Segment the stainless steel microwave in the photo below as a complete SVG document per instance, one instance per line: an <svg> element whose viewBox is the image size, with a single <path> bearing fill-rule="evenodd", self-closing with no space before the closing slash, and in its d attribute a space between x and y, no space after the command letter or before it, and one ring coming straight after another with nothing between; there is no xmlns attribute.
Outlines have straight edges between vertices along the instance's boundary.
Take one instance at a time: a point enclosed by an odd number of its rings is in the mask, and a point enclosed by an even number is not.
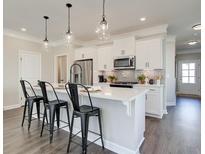
<svg viewBox="0 0 205 154"><path fill-rule="evenodd" d="M135 56L123 56L119 57L115 57L114 60L114 69L116 70L131 69L135 69Z"/></svg>

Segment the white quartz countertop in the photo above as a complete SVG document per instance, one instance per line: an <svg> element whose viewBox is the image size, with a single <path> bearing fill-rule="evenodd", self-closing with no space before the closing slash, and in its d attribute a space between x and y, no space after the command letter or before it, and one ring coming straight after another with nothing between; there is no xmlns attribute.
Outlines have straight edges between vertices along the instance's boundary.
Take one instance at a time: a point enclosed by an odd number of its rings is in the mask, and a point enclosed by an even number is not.
<svg viewBox="0 0 205 154"><path fill-rule="evenodd" d="M109 87L101 87L101 91L95 92L90 92L91 99L92 98L107 99L112 100L126 102L130 101L134 99L138 96L142 94L147 92L148 90L140 88L139 89L135 88L127 88ZM65 91L64 87L60 87L54 86L55 89L57 93L66 93L66 89ZM79 95L83 96L87 96L87 93L85 92L80 92L79 90ZM34 87L35 90L39 90L41 88L37 86ZM48 88L48 90L52 90L50 89Z"/></svg>
<svg viewBox="0 0 205 154"><path fill-rule="evenodd" d="M152 84L135 84L134 87L149 87L147 88L156 87L163 87L165 85L161 84L160 85L154 84L150 85Z"/></svg>
<svg viewBox="0 0 205 154"><path fill-rule="evenodd" d="M162 87L165 85L163 84L159 84L161 85L155 84L134 84L134 88L137 87ZM98 86L102 85L103 87L103 85L110 86L108 85L112 83L106 82L99 82L101 83L96 83L93 85L100 85Z"/></svg>

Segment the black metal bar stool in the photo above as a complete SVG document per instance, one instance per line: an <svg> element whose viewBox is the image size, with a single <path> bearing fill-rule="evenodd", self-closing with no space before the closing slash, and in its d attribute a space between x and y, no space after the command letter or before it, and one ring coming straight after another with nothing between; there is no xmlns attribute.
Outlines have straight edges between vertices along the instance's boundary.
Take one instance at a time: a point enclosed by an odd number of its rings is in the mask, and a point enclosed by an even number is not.
<svg viewBox="0 0 205 154"><path fill-rule="evenodd" d="M68 124L68 125L61 127L62 128L69 127L70 130L70 125L69 111L68 102L63 100L59 100L59 99L56 92L54 88L49 82L43 81L38 81L38 83L41 88L41 89L43 96L44 99L43 99L45 106L44 114L43 119L41 134L40 136L42 136L44 128L45 119L47 116L47 109L49 112L49 122L48 126L51 128L49 128L50 136L50 143L52 143L53 137L53 133L55 130L54 131L55 115L57 120L57 128L60 129L60 121L61 122ZM67 117L68 121L67 122L60 120L60 110L62 107L66 109ZM49 100L48 97L47 93L47 89L48 85L50 87L54 94L56 98L56 100Z"/></svg>
<svg viewBox="0 0 205 154"><path fill-rule="evenodd" d="M28 105L28 131L30 128L32 119L32 115L35 115L31 112L33 112L33 104L36 103L37 115L38 119L40 119L40 104L42 100L43 102L43 97L41 96L37 96L32 86L28 81L24 80L20 80L20 83L22 87L23 93L25 98L25 102L23 115L22 126L23 126L26 115L26 110ZM33 94L33 96L29 96L29 94L27 90L26 85L29 86Z"/></svg>
<svg viewBox="0 0 205 154"><path fill-rule="evenodd" d="M103 150L104 148L104 146L102 134L102 130L101 119L100 108L96 107L93 107L92 102L89 91L88 90L85 86L81 84L67 83L65 86L65 88L70 98L73 105L73 111L71 125L71 129L69 137L69 141L67 149L67 154L69 151L71 142L77 143L73 141L72 140L72 138L76 136L77 134L81 132L82 134L82 153L85 154L87 153L87 147L90 143L88 145L87 142L88 132L90 132L100 136L99 138L92 142L91 143L93 143L98 140L101 139L102 145ZM80 106L79 103L78 90L78 86L82 86L86 93L87 92L90 104L90 106L88 105L84 105ZM98 133L93 132L88 130L89 124L89 117L91 117L92 116L98 116L98 118L100 134ZM81 131L76 134L72 136L73 126L74 122L74 118L80 118L81 120Z"/></svg>

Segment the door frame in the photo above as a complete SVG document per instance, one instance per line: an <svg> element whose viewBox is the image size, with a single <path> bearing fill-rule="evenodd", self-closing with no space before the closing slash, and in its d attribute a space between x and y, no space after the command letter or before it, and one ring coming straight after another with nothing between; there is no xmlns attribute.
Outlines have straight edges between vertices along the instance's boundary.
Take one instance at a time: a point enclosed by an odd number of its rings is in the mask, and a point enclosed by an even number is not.
<svg viewBox="0 0 205 154"><path fill-rule="evenodd" d="M58 66L57 68L58 63L57 62L57 58L61 56L66 56L67 58L66 57L67 61L67 82L69 79L68 71L69 73L68 69L69 69L68 63L69 65L69 57L68 53L64 53L66 52L63 53L54 55L54 82L57 83L58 83L58 76L57 71L58 73Z"/></svg>
<svg viewBox="0 0 205 154"><path fill-rule="evenodd" d="M18 53L18 81L20 81L22 73L21 66L21 56L22 54L37 55L40 57L40 80L42 77L42 54L39 52L29 51L23 50L19 50ZM24 103L22 100L22 96L20 91L22 91L22 88L19 82L18 84L19 98L19 104L21 104L21 106L25 104Z"/></svg>

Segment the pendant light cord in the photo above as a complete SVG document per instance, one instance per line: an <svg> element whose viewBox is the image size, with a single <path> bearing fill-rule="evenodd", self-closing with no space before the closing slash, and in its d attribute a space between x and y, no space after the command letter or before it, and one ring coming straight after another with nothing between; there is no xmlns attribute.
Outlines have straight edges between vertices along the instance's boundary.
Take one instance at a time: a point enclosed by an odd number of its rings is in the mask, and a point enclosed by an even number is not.
<svg viewBox="0 0 205 154"><path fill-rule="evenodd" d="M47 36L47 20L50 18L48 16L44 16L45 22L45 41L48 41Z"/></svg>
<svg viewBox="0 0 205 154"><path fill-rule="evenodd" d="M68 32L70 32L70 27L71 29L70 22L70 8L68 6Z"/></svg>
<svg viewBox="0 0 205 154"><path fill-rule="evenodd" d="M45 19L45 40L47 40L47 19Z"/></svg>
<svg viewBox="0 0 205 154"><path fill-rule="evenodd" d="M103 0L103 18L105 18L105 0Z"/></svg>

